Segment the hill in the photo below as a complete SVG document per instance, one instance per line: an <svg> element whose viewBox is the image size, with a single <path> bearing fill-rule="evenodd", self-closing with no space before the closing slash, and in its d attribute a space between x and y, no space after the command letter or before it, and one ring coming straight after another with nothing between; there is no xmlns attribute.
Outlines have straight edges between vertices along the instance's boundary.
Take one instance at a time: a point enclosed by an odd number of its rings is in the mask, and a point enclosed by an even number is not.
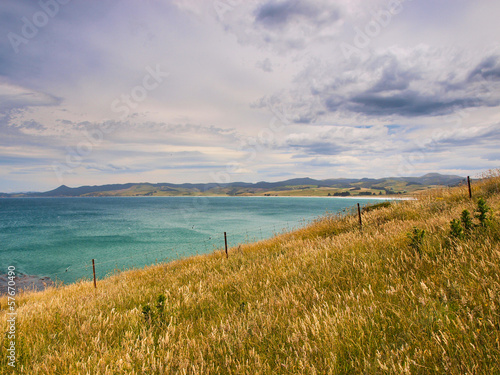
<svg viewBox="0 0 500 375"><path fill-rule="evenodd" d="M97 289L88 281L34 293L21 294L16 297L17 317L16 346L18 373L37 374L141 374L187 373L192 374L403 374L491 374L500 372L500 283L500 170L473 185L473 199L469 199L466 187L435 189L421 193L415 201L384 203L364 211L362 230L356 216L327 216L300 230L230 250L228 259L218 252L117 274L98 282ZM0 297L0 325L7 327L7 297ZM5 355L0 358L1 373L10 373ZM0 335L0 346L8 347L7 335Z"/></svg>
<svg viewBox="0 0 500 375"><path fill-rule="evenodd" d="M134 183L93 186L84 186L73 188L63 185L51 191L36 193L14 194L0 194L0 197L70 197L93 196L180 196L203 195L242 196L259 195L304 196L353 195L378 195L409 194L438 186L454 186L464 181L463 177L452 175L443 175L435 173L417 177L393 177L377 179L333 179L317 180L309 178L299 178L276 182L267 182L263 181L255 183L238 182L221 184L209 183L192 184L188 183L181 184L163 183L152 184L148 183Z"/></svg>

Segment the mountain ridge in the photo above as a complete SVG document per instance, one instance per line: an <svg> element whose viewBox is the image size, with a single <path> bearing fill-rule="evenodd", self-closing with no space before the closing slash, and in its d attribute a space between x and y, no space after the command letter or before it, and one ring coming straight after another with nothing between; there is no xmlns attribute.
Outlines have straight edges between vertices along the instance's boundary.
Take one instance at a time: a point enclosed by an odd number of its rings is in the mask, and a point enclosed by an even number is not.
<svg viewBox="0 0 500 375"><path fill-rule="evenodd" d="M68 197L91 196L149 196L158 195L162 196L211 195L307 195L303 192L307 190L313 195L329 195L342 192L345 196L347 191L358 191L357 195L386 194L403 194L433 186L456 186L466 179L456 175L445 175L437 173L429 173L419 177L396 177L372 178L345 178L313 179L308 177L296 178L274 182L261 181L254 183L245 182L219 183L147 183L149 182L119 184L87 185L76 187L69 187L64 184L52 190L44 192L20 193L0 193L0 197Z"/></svg>

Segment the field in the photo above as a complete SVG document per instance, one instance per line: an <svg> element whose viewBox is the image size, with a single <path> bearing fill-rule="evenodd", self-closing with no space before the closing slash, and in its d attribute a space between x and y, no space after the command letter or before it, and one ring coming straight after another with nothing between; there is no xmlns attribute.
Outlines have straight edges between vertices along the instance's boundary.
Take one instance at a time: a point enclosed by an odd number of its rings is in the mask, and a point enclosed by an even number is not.
<svg viewBox="0 0 500 375"><path fill-rule="evenodd" d="M146 184L139 184L126 189L87 194L85 196L332 196L343 193L351 196L366 195L411 195L432 188L443 187L438 185L431 185L413 184L405 182L392 180L388 180L383 183L372 187L370 184L360 182L351 184L347 187L324 187L316 185L297 185L283 186L278 189L268 188L243 188L219 187L210 189L206 191L202 191L198 189L176 188L166 188L158 189L157 187Z"/></svg>
<svg viewBox="0 0 500 375"><path fill-rule="evenodd" d="M228 258L220 251L173 262L120 273L98 281L96 290L90 280L37 293L21 293L16 296L16 370L9 367L6 351L10 344L6 334L1 337L0 373L45 374L425 374L500 374L500 171L491 171L488 177L473 184L473 199L469 199L466 187L432 189L418 194L418 200L379 205L364 211L362 230L355 215L325 217L302 229L267 240L230 249ZM0 325L8 331L8 302L5 296L0 298Z"/></svg>

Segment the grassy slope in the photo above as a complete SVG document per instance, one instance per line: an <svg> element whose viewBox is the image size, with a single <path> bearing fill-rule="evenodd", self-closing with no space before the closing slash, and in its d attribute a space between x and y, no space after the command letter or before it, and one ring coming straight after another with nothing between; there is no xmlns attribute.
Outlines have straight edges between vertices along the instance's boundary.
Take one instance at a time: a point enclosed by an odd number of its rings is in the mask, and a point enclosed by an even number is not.
<svg viewBox="0 0 500 375"><path fill-rule="evenodd" d="M464 187L428 192L418 201L408 201L364 213L364 230L359 232L356 217L341 218L327 217L299 231L235 249L226 260L219 252L116 275L99 282L97 291L89 281L43 292L18 296L18 373L34 374L246 373L250 374L301 373L307 374L386 373L487 374L500 372L500 223L500 177L495 177L474 186L475 197L484 196L493 211L493 222L487 228L478 228L466 239L450 240L448 223L465 209L475 210L476 204L468 199ZM414 226L427 230L419 252L411 247L407 235ZM163 309L155 307L160 293L166 296ZM9 373L3 350L0 369ZM152 308L147 320L142 313L145 303ZM6 315L3 309L0 313L0 324L6 328ZM7 300L4 296L0 302L4 310ZM0 337L0 345L6 346L5 337Z"/></svg>

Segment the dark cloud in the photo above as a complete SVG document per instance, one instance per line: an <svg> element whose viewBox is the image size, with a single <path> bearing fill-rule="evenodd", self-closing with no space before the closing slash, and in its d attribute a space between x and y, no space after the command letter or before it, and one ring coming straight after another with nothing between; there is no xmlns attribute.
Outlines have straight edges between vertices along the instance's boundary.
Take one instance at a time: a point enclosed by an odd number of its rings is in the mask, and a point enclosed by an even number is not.
<svg viewBox="0 0 500 375"><path fill-rule="evenodd" d="M370 116L389 116L396 115L405 117L426 116L433 116L449 114L460 108L464 108L477 107L483 105L487 105L487 103L478 98L469 98L449 99L434 95L427 95L411 90L404 90L393 95L389 95L373 94L369 92L356 95L350 98L344 107L352 112L360 113ZM326 104L329 110L333 112L337 110L339 106L331 105L327 100Z"/></svg>
<svg viewBox="0 0 500 375"><path fill-rule="evenodd" d="M500 67L499 56L488 56L472 70L468 76L468 82L480 79L485 80L500 80Z"/></svg>
<svg viewBox="0 0 500 375"><path fill-rule="evenodd" d="M403 68L394 57L391 57L388 62L384 67L380 78L369 91L375 93L397 90L399 91L408 89L412 81L420 79L421 75L414 70Z"/></svg>
<svg viewBox="0 0 500 375"><path fill-rule="evenodd" d="M41 131L42 131L48 128L44 125L38 122L33 120L28 120L30 121L23 121L22 126L22 128L27 129Z"/></svg>
<svg viewBox="0 0 500 375"><path fill-rule="evenodd" d="M440 81L432 77L432 71L426 71L420 66L404 67L402 62L392 58L389 64L384 66L380 79L372 86L363 91L352 93L340 101L338 97L334 96L325 100L325 104L330 111L336 111L341 108L355 113L359 113L369 116L389 116L396 115L404 117L431 116L446 115L460 109L486 106L495 106L499 104L499 99L484 94L471 82L474 77L495 78L498 72L496 55L486 58L469 74L468 78L451 82L445 82L446 86L444 91L440 86ZM448 76L455 77L460 75L452 71L452 65Z"/></svg>
<svg viewBox="0 0 500 375"><path fill-rule="evenodd" d="M220 20L224 25L225 30L235 35L240 44L249 44L264 48L282 55L293 55L317 43L328 41L333 42L340 32L345 11L345 5L326 0L259 0L245 2L224 13Z"/></svg>
<svg viewBox="0 0 500 375"><path fill-rule="evenodd" d="M495 55L485 57L472 70L464 69L468 61L461 61L459 56L448 55L444 58L440 56L441 51L412 51L413 56L406 53L398 55L393 52L387 52L369 57L365 60L351 61L348 66L326 65L313 63L303 71L296 81L296 88L288 93L278 94L272 99L278 104L280 99L289 105L288 117L295 123L309 124L321 121L331 114L350 116L358 114L369 117L389 117L396 116L405 118L443 116L468 108L489 107L500 105L500 93L498 85L500 74L499 58ZM456 59L456 65L449 64Z"/></svg>
<svg viewBox="0 0 500 375"><path fill-rule="evenodd" d="M275 1L273 0L262 4L255 12L255 21L262 24L266 27L273 28L282 28L291 22L295 20L305 21L317 24L322 24L328 22L336 22L339 18L339 12L336 8L332 9L325 8L313 3L299 0Z"/></svg>

